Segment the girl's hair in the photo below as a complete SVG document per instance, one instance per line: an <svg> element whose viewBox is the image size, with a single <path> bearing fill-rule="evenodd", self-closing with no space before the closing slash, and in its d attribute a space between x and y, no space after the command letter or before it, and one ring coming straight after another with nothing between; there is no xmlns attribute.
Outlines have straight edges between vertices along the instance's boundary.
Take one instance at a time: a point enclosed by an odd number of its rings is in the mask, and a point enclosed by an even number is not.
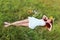
<svg viewBox="0 0 60 40"><path fill-rule="evenodd" d="M54 20L53 16L51 16L48 18L52 21L49 23L53 24Z"/></svg>
<svg viewBox="0 0 60 40"><path fill-rule="evenodd" d="M53 21L52 19L50 23L53 25Z"/></svg>
<svg viewBox="0 0 60 40"><path fill-rule="evenodd" d="M52 26L48 23L46 23L45 27L50 28Z"/></svg>

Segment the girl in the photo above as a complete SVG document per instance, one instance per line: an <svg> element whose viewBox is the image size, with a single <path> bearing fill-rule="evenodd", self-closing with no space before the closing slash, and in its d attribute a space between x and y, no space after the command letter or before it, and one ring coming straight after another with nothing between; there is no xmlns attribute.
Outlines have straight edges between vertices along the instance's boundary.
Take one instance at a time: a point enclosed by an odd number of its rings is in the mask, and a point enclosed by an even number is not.
<svg viewBox="0 0 60 40"><path fill-rule="evenodd" d="M42 19L38 19L33 17L28 17L28 19L23 20L14 22L12 23L4 22L5 26L4 24L4 27L7 27L11 25L18 26L26 26L32 29L33 29L38 26L44 26L50 31L51 31L53 22L53 18L51 16L49 20L48 17L44 15L43 15Z"/></svg>

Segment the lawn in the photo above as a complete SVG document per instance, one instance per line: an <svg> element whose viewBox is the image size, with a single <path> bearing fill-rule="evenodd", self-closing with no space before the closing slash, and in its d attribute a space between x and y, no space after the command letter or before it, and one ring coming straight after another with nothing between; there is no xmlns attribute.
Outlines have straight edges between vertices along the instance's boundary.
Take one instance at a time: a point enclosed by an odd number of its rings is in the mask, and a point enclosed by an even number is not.
<svg viewBox="0 0 60 40"><path fill-rule="evenodd" d="M60 40L60 22L59 24L60 18L59 20L60 14L60 0L0 0L0 40ZM47 15L49 18L49 16L53 16L55 19L53 26L53 28L51 32L50 32L43 27L37 27L33 30L26 27L22 27L20 26L18 27L14 26L10 26L6 28L4 27L4 23L5 21L10 22L14 22L20 20L22 20L28 18L28 16L33 16L39 19L40 18L44 15ZM37 14L32 14L34 13L31 14L27 11L29 10L36 10L37 12Z"/></svg>

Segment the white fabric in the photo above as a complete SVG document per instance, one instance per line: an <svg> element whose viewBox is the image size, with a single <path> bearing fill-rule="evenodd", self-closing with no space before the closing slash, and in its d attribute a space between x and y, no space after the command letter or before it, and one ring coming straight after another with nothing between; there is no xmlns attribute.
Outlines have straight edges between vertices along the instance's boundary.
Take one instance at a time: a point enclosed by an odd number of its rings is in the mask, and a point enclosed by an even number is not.
<svg viewBox="0 0 60 40"><path fill-rule="evenodd" d="M28 17L29 21L29 28L33 29L37 26L44 26L46 24L44 20L43 19L39 19L32 17Z"/></svg>

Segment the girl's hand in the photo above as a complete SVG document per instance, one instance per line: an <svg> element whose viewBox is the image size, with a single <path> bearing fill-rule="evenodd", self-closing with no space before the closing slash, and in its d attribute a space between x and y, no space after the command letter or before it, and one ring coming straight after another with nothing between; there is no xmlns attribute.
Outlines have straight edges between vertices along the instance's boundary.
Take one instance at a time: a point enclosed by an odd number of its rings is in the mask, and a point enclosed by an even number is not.
<svg viewBox="0 0 60 40"><path fill-rule="evenodd" d="M48 19L49 18L45 15L43 15L42 20L43 18L46 22Z"/></svg>

